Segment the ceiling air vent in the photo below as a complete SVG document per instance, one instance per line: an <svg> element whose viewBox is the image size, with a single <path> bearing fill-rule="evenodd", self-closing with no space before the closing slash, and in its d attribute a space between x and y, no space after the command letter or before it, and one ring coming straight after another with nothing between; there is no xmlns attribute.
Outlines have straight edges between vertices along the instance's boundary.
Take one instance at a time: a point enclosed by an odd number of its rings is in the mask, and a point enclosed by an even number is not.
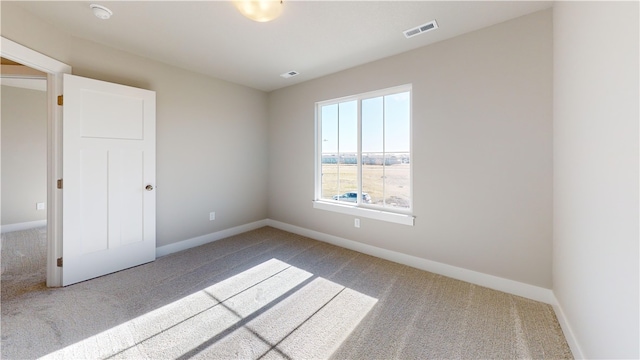
<svg viewBox="0 0 640 360"><path fill-rule="evenodd" d="M411 29L404 31L404 34L406 38L410 38L417 35L433 30L437 29L438 25L436 21L434 20L432 21L427 23Z"/></svg>
<svg viewBox="0 0 640 360"><path fill-rule="evenodd" d="M279 75L284 78L289 78L295 76L299 74L297 71L290 71L285 73Z"/></svg>

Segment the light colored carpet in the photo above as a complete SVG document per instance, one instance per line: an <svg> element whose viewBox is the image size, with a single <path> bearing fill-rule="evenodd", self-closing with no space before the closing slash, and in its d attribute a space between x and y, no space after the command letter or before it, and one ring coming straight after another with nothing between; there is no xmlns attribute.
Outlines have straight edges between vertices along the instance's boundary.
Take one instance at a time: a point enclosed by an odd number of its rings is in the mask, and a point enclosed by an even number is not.
<svg viewBox="0 0 640 360"><path fill-rule="evenodd" d="M0 260L1 276L2 285L1 289L3 303L5 298L5 294L9 296L18 296L23 293L46 288L45 284L46 278L46 253L47 249L46 238L46 226L33 229L4 233L1 236L1 256Z"/></svg>
<svg viewBox="0 0 640 360"><path fill-rule="evenodd" d="M44 285L44 252L25 255L7 234L2 236L2 359L52 358L119 358L184 359L188 358L295 359L372 359L571 358L571 354L551 306L397 264L271 228L260 229L158 259L152 263L60 289L47 289ZM42 266L35 270L32 265L37 255ZM23 260L19 254L29 256L30 260Z"/></svg>

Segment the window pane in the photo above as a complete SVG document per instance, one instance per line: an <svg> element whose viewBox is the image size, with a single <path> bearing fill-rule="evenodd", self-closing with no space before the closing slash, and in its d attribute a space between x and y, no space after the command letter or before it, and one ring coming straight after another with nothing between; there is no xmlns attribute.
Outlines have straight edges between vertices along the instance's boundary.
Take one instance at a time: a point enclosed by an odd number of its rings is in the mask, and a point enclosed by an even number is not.
<svg viewBox="0 0 640 360"><path fill-rule="evenodd" d="M322 199L346 200L350 201L347 195L351 191L357 191L357 101L352 101L321 107L322 131Z"/></svg>
<svg viewBox="0 0 640 360"><path fill-rule="evenodd" d="M383 97L378 97L376 98L366 99L362 101L362 149L363 153L370 152L383 152L383 133L384 129L383 120Z"/></svg>
<svg viewBox="0 0 640 360"><path fill-rule="evenodd" d="M358 140L357 131L357 102L355 101L339 103L339 153L350 153L354 155L357 153L357 138Z"/></svg>
<svg viewBox="0 0 640 360"><path fill-rule="evenodd" d="M322 180L322 188L321 199L330 199L338 193L338 114L338 104L321 107L321 124L322 140L321 144Z"/></svg>
<svg viewBox="0 0 640 360"><path fill-rule="evenodd" d="M338 194L338 165L335 163L325 162L325 158L323 158L322 169L322 190L321 199L332 199L333 196ZM335 160L335 158L332 159Z"/></svg>
<svg viewBox="0 0 640 360"><path fill-rule="evenodd" d="M379 153L371 153L363 154L362 161L362 186L363 192L369 195L371 199L371 204L380 205L380 206L384 205L383 198L384 200L384 180L383 176L384 172L383 162L384 156L380 151Z"/></svg>
<svg viewBox="0 0 640 360"><path fill-rule="evenodd" d="M339 161L338 176L339 180L337 196L334 200L355 202L356 196L350 196L350 192L357 192L357 143L358 139L357 132L357 124L358 120L357 107L357 101L344 102L339 104Z"/></svg>
<svg viewBox="0 0 640 360"><path fill-rule="evenodd" d="M386 96L384 98L385 141L385 150L387 153L394 152L410 152L410 102L409 93L405 92Z"/></svg>
<svg viewBox="0 0 640 360"><path fill-rule="evenodd" d="M355 165L355 157L352 164L341 164L339 168L339 190L338 192L339 198L333 199L335 200L351 202L356 202L356 197L348 193L357 191L358 187L357 182L357 165ZM347 161L351 162L351 159L342 159Z"/></svg>
<svg viewBox="0 0 640 360"><path fill-rule="evenodd" d="M410 208L410 174L409 153L392 153L390 154L386 154L385 161L384 187L385 189L385 206L389 207L406 208Z"/></svg>
<svg viewBox="0 0 640 360"><path fill-rule="evenodd" d="M355 196L351 197L350 196L349 192L357 192L357 165L349 164L330 164L326 163L322 165L323 176L322 197L323 199L353 202L355 202Z"/></svg>
<svg viewBox="0 0 640 360"><path fill-rule="evenodd" d="M325 106L321 107L321 115L322 145L321 143L322 150L322 154L337 154L338 150L338 104Z"/></svg>

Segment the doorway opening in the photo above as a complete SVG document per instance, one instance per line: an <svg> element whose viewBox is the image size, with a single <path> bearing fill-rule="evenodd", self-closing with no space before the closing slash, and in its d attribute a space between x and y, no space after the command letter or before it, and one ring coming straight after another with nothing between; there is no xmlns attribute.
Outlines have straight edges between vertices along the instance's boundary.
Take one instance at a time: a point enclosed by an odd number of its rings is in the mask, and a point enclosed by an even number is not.
<svg viewBox="0 0 640 360"><path fill-rule="evenodd" d="M8 61L36 70L46 75L46 105L47 109L46 154L46 237L47 246L46 264L46 286L51 287L61 286L62 282L61 272L56 259L61 257L62 245L61 237L62 227L61 194L56 191L56 181L62 173L61 162L61 110L57 105L57 94L62 94L62 76L66 73L71 73L71 67L56 60L3 37L0 37L0 56Z"/></svg>
<svg viewBox="0 0 640 360"><path fill-rule="evenodd" d="M4 286L7 282L16 284L20 287L39 287L46 282L47 233L46 229L47 181L47 74L7 59L0 58L1 69L0 76L2 111L1 121L2 167L1 195L2 201L1 219L3 296L9 290Z"/></svg>

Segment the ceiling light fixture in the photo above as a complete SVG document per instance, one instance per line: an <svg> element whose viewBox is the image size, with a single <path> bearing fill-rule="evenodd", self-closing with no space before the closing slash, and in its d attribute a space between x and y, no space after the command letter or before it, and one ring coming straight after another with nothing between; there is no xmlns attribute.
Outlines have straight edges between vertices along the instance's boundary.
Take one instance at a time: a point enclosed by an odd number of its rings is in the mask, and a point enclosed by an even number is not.
<svg viewBox="0 0 640 360"><path fill-rule="evenodd" d="M282 0L233 0L235 6L241 14L250 19L259 22L267 22L273 20L281 15L283 7Z"/></svg>
<svg viewBox="0 0 640 360"><path fill-rule="evenodd" d="M109 19L113 14L113 12L109 9L103 6L95 4L91 4L90 7L93 11L94 15L100 19L105 20Z"/></svg>

